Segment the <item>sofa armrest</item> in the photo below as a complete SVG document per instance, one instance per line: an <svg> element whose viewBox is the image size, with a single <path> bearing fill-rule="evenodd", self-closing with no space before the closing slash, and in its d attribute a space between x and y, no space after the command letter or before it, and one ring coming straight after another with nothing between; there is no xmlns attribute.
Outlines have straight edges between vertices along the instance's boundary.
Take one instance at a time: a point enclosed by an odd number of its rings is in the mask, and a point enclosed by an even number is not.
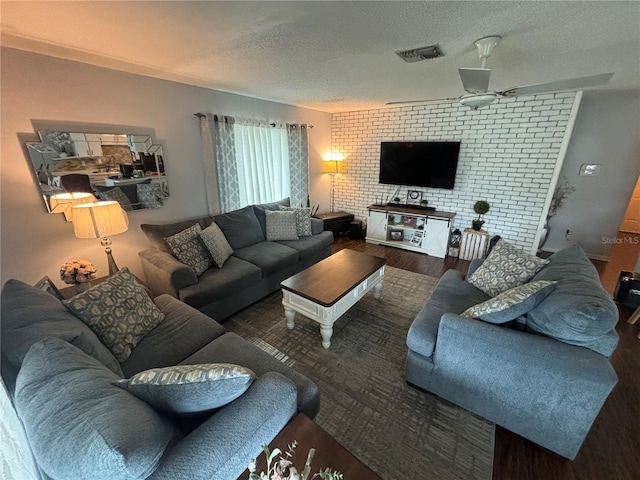
<svg viewBox="0 0 640 480"><path fill-rule="evenodd" d="M473 259L470 264L465 278L468 279L482 264L484 260L482 259Z"/></svg>
<svg viewBox="0 0 640 480"><path fill-rule="evenodd" d="M323 232L324 230L324 221L321 219L311 217L311 225L312 235L315 235Z"/></svg>
<svg viewBox="0 0 640 480"><path fill-rule="evenodd" d="M469 410L570 459L575 457L600 410L617 381L616 374L606 357L588 349L563 343L545 336L519 331L445 313L441 320L434 356L434 368L429 390Z"/></svg>
<svg viewBox="0 0 640 480"><path fill-rule="evenodd" d="M149 478L156 480L173 480L177 479L202 480L229 478L238 478L247 467L249 461L260 454L262 444L269 444L296 413L296 390L294 384L278 373L270 372L258 378L242 396L224 407L165 453L158 468ZM279 448L286 448L285 444Z"/></svg>
<svg viewBox="0 0 640 480"><path fill-rule="evenodd" d="M196 284L198 279L194 271L189 267L178 260L170 254L156 248L152 248L139 252L147 285L151 290L154 296L165 294L178 298L178 292L183 288Z"/></svg>

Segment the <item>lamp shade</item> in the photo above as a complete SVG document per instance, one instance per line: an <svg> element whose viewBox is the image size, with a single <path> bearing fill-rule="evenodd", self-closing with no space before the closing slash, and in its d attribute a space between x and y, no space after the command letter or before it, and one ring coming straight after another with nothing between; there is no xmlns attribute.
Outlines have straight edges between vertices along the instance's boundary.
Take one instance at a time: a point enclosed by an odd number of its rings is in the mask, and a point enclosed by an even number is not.
<svg viewBox="0 0 640 480"><path fill-rule="evenodd" d="M73 206L85 203L90 203L94 201L96 197L92 194L87 192L74 192L70 193L62 193L50 196L50 207L52 213L64 213L66 221L71 221L73 212L72 209Z"/></svg>
<svg viewBox="0 0 640 480"><path fill-rule="evenodd" d="M89 203L78 205L72 207L73 212L72 219L74 227L74 233L77 238L96 238L105 237L122 233L128 230L128 217L117 201L102 201L101 202Z"/></svg>

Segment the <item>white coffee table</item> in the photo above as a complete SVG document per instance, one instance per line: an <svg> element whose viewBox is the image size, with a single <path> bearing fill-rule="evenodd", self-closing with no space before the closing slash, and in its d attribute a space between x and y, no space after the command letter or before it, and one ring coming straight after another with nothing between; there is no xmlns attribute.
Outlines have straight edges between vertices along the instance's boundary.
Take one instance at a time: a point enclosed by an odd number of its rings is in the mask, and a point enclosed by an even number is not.
<svg viewBox="0 0 640 480"><path fill-rule="evenodd" d="M379 298L384 277L385 259L349 249L344 249L280 283L283 290L283 302L288 329L294 329L296 312L319 323L323 348L330 348L334 324L346 311L354 305L367 293L373 289L375 298Z"/></svg>

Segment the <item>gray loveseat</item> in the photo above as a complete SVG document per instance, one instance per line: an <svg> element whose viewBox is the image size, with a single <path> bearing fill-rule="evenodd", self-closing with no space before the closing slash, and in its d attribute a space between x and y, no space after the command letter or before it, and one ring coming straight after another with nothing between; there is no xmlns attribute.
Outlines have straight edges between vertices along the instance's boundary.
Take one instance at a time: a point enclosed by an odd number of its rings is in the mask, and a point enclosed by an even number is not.
<svg viewBox="0 0 640 480"><path fill-rule="evenodd" d="M269 443L298 410L313 418L319 410L319 394L317 386L305 377L255 346L225 329L211 318L168 295L162 295L153 300L165 318L137 344L128 358L121 364L88 326L71 313L55 296L16 280L9 280L2 289L2 377L24 426L42 479L179 479L234 480L246 467L249 460L259 454L263 443ZM216 410L179 416L158 411L148 403L112 383L150 368L203 363L229 363L250 368L257 376L247 390L236 399Z"/></svg>
<svg viewBox="0 0 640 480"><path fill-rule="evenodd" d="M552 254L548 263L531 280L558 281L554 290L536 306L515 320L497 324L459 316L465 309L490 299L488 295L467 281L459 271L449 270L443 275L431 297L411 325L407 338L406 382L432 392L567 458L574 459L608 395L617 382L617 377L608 359L617 345L618 337L615 328L618 318L618 309L601 285L597 271L578 245ZM468 279L483 261L476 260L470 266Z"/></svg>
<svg viewBox="0 0 640 480"><path fill-rule="evenodd" d="M215 319L220 321L280 288L281 281L329 256L333 239L332 232L323 232L323 221L311 218L311 235L300 237L296 240L266 241L266 210L276 211L282 206L289 206L289 198L279 202L250 206L223 214L192 219L161 225L144 224L140 226L153 246L139 253L147 283L154 295L169 294L196 308ZM233 250L233 254L220 269L214 265L199 276L193 270L175 257L164 239L198 223L203 230L213 222L219 226Z"/></svg>

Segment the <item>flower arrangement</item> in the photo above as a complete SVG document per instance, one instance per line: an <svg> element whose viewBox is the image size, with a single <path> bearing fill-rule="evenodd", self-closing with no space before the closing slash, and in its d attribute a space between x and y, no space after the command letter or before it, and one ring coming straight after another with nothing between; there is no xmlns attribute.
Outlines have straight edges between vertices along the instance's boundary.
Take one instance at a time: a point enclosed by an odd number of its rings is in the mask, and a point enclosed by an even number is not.
<svg viewBox="0 0 640 480"><path fill-rule="evenodd" d="M267 473L261 472L259 475L255 473L257 467L255 458L250 460L249 467L249 480L307 480L317 478L321 480L342 480L343 476L341 472L331 470L327 468L316 473L310 478L311 462L315 453L315 449L310 449L302 473L298 473L291 460L297 446L297 440L292 443L288 445L288 448L283 457L281 450L277 448L271 452L267 445L262 445L263 450L267 461ZM280 454L280 458L272 465L273 460Z"/></svg>
<svg viewBox="0 0 640 480"><path fill-rule="evenodd" d="M97 270L93 264L87 260L78 260L74 259L66 262L60 267L60 277L65 283L70 284L88 283L91 279L95 278L95 274Z"/></svg>
<svg viewBox="0 0 640 480"><path fill-rule="evenodd" d="M562 176L555 189L554 194L551 201L548 213L548 218L555 216L557 212L561 207L568 196L577 190L569 182L566 176Z"/></svg>

